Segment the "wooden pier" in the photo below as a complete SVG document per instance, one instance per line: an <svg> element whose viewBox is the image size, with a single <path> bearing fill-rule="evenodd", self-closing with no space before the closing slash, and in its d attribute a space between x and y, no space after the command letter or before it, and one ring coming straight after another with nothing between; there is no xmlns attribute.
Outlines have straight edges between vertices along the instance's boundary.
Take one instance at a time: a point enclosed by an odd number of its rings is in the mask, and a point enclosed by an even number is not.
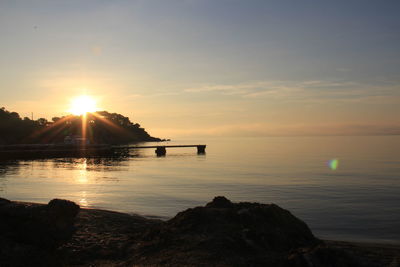
<svg viewBox="0 0 400 267"><path fill-rule="evenodd" d="M105 144L79 145L49 144L28 144L24 145L6 145L0 146L0 159L46 158L69 157L91 157L114 156L128 149L138 149L155 148L155 152L157 156L166 156L166 148L197 147L197 154L205 154L206 145L175 145L151 146L129 145L118 145L114 146Z"/></svg>
<svg viewBox="0 0 400 267"><path fill-rule="evenodd" d="M200 154L205 154L206 145L173 145L153 146L140 146L132 145L128 145L126 146L114 146L111 148L116 149L142 149L151 148L156 149L155 152L157 155L158 156L165 156L166 154L166 148L179 148L192 147L196 147L197 149L197 153Z"/></svg>

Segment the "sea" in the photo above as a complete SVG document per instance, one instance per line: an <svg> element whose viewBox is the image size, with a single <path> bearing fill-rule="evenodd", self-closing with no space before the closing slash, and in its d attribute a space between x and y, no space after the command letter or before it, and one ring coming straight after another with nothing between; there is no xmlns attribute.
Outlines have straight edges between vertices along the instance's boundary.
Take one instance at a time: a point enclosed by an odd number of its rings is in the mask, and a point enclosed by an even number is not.
<svg viewBox="0 0 400 267"><path fill-rule="evenodd" d="M400 244L400 136L330 136L326 137L268 137L179 139L163 144L207 144L206 154L198 156L196 148L167 148L166 157L157 157L153 149L131 149L128 155L110 158L67 158L0 161L0 197L12 200L45 203L54 198L70 199L82 207L106 209L167 219L183 210L208 203L216 196L224 196L234 202L250 202L275 203L306 222L316 236L323 239Z"/></svg>

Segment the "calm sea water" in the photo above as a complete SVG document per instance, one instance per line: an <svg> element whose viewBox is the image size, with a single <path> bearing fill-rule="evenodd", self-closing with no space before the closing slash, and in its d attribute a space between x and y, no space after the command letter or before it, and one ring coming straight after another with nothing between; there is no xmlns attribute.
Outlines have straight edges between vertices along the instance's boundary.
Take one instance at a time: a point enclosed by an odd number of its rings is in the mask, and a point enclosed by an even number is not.
<svg viewBox="0 0 400 267"><path fill-rule="evenodd" d="M171 143L187 144L194 143L204 143L208 145L206 155L196 155L196 148L183 148L167 149L167 157L156 158L153 148L131 151L131 157L115 159L61 159L0 162L0 196L12 200L46 202L53 198L63 198L72 200L83 206L109 209L132 213L165 217L172 217L179 211L209 202L214 196L223 195L234 201L254 201L266 203L275 203L289 210L307 223L318 237L329 239L351 240L400 243L400 136L385 136L381 137L287 137L180 140ZM333 159L338 159L339 164L336 170L332 170L326 162Z"/></svg>

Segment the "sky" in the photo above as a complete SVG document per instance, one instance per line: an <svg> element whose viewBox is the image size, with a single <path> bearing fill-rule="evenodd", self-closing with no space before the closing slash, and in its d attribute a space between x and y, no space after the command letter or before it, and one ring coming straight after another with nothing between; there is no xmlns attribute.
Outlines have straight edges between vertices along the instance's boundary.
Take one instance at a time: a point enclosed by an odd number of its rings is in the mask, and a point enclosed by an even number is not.
<svg viewBox="0 0 400 267"><path fill-rule="evenodd" d="M290 1L286 0L115 0L15 1L1 0L0 8L0 105L21 115L48 118L67 114L71 100L78 95L86 94L94 97L100 110L121 113L146 128L152 135L164 138L200 136L363 135L400 134L400 2L388 0L337 0L333 1L315 0Z"/></svg>

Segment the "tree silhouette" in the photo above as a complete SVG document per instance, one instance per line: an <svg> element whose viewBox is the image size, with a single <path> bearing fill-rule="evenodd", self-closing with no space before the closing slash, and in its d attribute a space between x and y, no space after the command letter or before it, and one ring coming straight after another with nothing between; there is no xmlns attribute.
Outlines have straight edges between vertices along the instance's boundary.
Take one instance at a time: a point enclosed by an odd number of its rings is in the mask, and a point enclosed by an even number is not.
<svg viewBox="0 0 400 267"><path fill-rule="evenodd" d="M117 144L146 141L161 141L161 139L150 136L144 128L140 127L140 124L131 122L129 118L117 113L110 113L106 111L102 111L79 116L70 115L61 117L53 117L51 122L44 118L40 118L37 120L32 120L27 117L21 119L18 113L6 111L4 107L0 109L0 145L9 144L36 143L63 143L66 136L84 136L89 139L91 143L96 144L104 143L113 144Z"/></svg>

